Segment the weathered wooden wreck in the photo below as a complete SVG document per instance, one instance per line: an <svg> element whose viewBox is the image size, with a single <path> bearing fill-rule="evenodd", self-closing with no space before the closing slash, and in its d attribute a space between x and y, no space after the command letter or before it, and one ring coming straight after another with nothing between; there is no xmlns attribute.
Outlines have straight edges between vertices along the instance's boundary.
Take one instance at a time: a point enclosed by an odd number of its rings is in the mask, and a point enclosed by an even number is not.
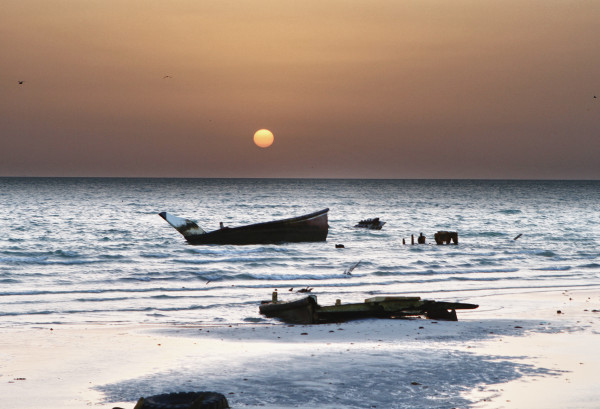
<svg viewBox="0 0 600 409"><path fill-rule="evenodd" d="M443 302L431 300L424 300L417 296L382 296L365 299L364 303L341 304L340 300L336 301L335 305L327 306L318 305L316 296L310 295L304 298L287 302L279 302L275 291L271 301L263 301L259 308L260 313L268 317L277 318L287 323L304 324L313 324L339 322L368 318L405 318L421 316L431 319L457 321L456 309L474 309L479 307L475 304L451 302Z"/></svg>

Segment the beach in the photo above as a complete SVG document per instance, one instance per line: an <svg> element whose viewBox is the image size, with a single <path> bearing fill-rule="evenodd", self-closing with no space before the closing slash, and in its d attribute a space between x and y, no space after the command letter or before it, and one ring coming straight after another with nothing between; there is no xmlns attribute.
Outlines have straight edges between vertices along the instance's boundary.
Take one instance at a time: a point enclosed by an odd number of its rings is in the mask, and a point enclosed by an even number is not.
<svg viewBox="0 0 600 409"><path fill-rule="evenodd" d="M1 407L10 408L133 408L139 397L178 391L213 391L225 394L232 408L440 408L596 408L600 397L595 381L600 362L596 348L600 324L600 289L542 290L484 297L468 300L481 306L475 310L458 312L458 323L423 319L405 320L373 319L321 325L288 325L269 320L251 324L185 325L138 325L113 323L3 328L0 340Z"/></svg>

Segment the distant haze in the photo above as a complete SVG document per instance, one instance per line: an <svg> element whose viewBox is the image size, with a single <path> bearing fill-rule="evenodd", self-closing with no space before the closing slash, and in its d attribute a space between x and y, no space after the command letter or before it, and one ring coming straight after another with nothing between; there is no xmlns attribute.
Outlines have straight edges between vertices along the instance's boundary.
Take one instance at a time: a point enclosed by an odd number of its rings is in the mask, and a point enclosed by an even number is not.
<svg viewBox="0 0 600 409"><path fill-rule="evenodd" d="M600 179L600 1L463 0L399 1L178 0L168 1L120 0L3 0L0 9L0 176L287 177L360 178L481 178ZM253 143L253 132L264 127L275 133L275 144L262 150Z"/></svg>

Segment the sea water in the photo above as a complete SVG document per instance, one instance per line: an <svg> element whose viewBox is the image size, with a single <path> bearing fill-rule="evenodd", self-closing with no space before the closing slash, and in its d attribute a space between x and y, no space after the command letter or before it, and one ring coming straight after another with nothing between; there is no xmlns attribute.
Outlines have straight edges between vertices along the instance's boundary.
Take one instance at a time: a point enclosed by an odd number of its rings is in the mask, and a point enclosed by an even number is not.
<svg viewBox="0 0 600 409"><path fill-rule="evenodd" d="M437 300L466 301L495 294L600 286L600 181L360 180L257 179L131 179L109 178L0 178L0 327L72 323L210 324L260 322L259 304L277 290L281 300L300 298L299 290L309 287L320 303L357 302L376 295L416 295ZM259 245L191 245L157 214L164 211L195 220L207 231L218 229L220 221L231 227L303 215L329 207L329 235L326 242ZM433 234L439 230L458 231L459 245L435 245ZM378 217L386 223L381 231L354 228L361 219ZM411 245L411 236L426 235L426 245Z"/></svg>

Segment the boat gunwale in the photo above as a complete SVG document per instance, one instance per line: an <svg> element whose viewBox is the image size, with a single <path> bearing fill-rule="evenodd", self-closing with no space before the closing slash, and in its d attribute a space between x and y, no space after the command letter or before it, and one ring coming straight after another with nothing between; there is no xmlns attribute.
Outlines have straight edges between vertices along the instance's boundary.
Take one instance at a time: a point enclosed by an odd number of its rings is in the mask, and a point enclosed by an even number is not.
<svg viewBox="0 0 600 409"><path fill-rule="evenodd" d="M295 217L270 221L262 222L251 224L233 227L225 227L221 229L214 230L207 232L202 235L218 232L224 229L233 230L239 230L267 226L281 224L292 224L298 222L302 222L310 220L327 214L330 208L326 208L319 211Z"/></svg>

